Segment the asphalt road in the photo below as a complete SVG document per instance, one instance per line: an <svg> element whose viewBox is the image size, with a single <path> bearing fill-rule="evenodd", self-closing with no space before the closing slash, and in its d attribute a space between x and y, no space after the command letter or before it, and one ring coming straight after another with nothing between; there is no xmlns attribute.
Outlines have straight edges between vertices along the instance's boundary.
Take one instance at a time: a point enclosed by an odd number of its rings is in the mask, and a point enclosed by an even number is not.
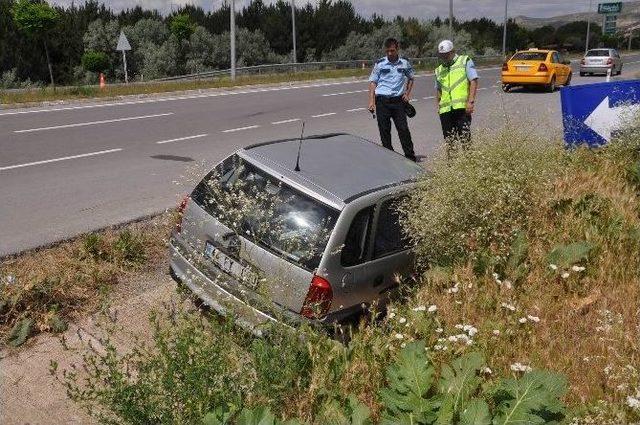
<svg viewBox="0 0 640 425"><path fill-rule="evenodd" d="M307 135L331 132L348 132L379 141L376 123L366 109L367 82L351 81L315 82L273 87L259 87L193 92L181 95L164 95L148 98L129 98L116 102L81 103L13 110L0 110L0 256L44 245L88 231L120 223L175 207L181 198L210 165L242 146L262 141L299 136L302 120ZM480 70L480 86L473 128L498 128L506 120L533 120L539 123L538 131L548 132L561 130L560 102L559 93L547 93L518 90L507 94L502 93L498 84L500 69L493 68ZM433 75L417 77L414 93L417 115L410 123L417 155L428 156L443 142L434 100ZM640 70L640 56L627 56L621 78L633 78ZM575 71L572 85L603 81L605 77L579 77ZM394 133L394 145L400 148Z"/></svg>

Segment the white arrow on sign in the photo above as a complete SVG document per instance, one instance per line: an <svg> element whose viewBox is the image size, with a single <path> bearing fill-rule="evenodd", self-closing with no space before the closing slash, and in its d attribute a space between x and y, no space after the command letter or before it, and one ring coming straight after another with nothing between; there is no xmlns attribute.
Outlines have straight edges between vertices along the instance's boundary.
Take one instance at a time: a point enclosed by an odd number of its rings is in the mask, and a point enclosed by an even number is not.
<svg viewBox="0 0 640 425"><path fill-rule="evenodd" d="M609 107L609 96L605 98L586 119L584 123L609 143L613 131L620 130L627 125L640 113L640 104L626 104L613 107Z"/></svg>

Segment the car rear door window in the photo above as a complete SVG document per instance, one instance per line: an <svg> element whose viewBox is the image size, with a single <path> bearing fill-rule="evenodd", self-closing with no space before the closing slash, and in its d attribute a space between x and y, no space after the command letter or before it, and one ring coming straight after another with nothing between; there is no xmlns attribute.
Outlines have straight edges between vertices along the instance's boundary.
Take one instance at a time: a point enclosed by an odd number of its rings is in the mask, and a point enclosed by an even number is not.
<svg viewBox="0 0 640 425"><path fill-rule="evenodd" d="M346 237L343 249L341 255L341 262L342 266L347 267L354 266L363 263L367 258L370 232L373 219L374 206L363 209L357 213L352 222Z"/></svg>
<svg viewBox="0 0 640 425"><path fill-rule="evenodd" d="M400 251L408 249L410 246L409 240L405 235L400 223L400 215L398 207L406 198L405 196L384 201L381 205L378 219L374 244L374 257L378 258Z"/></svg>
<svg viewBox="0 0 640 425"><path fill-rule="evenodd" d="M517 52L512 58L512 60L533 61L545 61L547 56L547 52Z"/></svg>
<svg viewBox="0 0 640 425"><path fill-rule="evenodd" d="M559 56L557 52L554 52L552 56L552 63L560 63L560 61Z"/></svg>

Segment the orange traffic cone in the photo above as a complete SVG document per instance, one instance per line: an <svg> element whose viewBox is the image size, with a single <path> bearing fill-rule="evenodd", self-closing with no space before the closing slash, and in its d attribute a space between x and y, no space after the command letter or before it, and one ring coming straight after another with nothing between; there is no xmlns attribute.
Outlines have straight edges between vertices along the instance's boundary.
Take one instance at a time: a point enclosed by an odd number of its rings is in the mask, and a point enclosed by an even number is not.
<svg viewBox="0 0 640 425"><path fill-rule="evenodd" d="M103 73L100 73L99 76L99 84L101 89L104 89L106 86L105 78Z"/></svg>

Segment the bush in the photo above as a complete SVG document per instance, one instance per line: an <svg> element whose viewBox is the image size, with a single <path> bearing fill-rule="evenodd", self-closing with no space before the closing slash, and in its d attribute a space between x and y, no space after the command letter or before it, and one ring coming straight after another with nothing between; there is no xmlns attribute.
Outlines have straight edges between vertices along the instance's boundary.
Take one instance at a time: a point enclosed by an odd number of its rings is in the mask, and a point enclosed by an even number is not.
<svg viewBox="0 0 640 425"><path fill-rule="evenodd" d="M534 134L524 135L505 128L497 136L487 135L476 141L472 149L449 160L443 158L435 163L432 174L423 180L418 190L413 193L404 209L405 213L407 234L411 236L419 259L425 265L449 266L470 260L483 272L494 266L505 264L519 232L526 231L532 210L536 208L535 201L537 194L548 191L551 177L560 169L563 157L563 150L561 146Z"/></svg>
<svg viewBox="0 0 640 425"><path fill-rule="evenodd" d="M104 72L108 69L110 65L110 61L108 56L104 52L87 51L82 55L81 61L83 68L88 71L97 73L100 72Z"/></svg>

